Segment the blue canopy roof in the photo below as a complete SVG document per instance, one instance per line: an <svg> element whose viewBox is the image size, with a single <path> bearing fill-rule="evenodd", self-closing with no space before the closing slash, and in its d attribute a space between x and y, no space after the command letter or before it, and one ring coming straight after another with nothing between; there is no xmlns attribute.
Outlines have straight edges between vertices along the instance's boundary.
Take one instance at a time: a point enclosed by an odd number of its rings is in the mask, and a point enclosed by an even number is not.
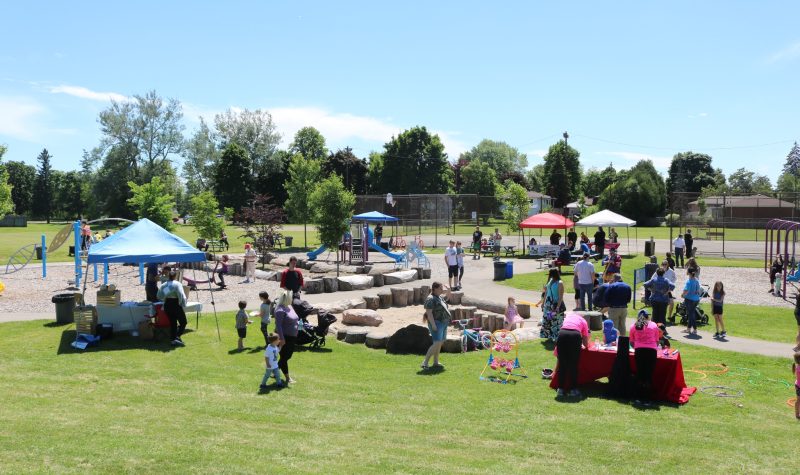
<svg viewBox="0 0 800 475"><path fill-rule="evenodd" d="M192 262L205 261L205 253L195 248L182 239L147 219L142 219L96 244L90 246L88 254L88 263L113 263Z"/></svg>
<svg viewBox="0 0 800 475"><path fill-rule="evenodd" d="M393 222L398 221L398 218L394 217L375 211L364 213L357 215L353 216L352 220L355 221L380 222Z"/></svg>

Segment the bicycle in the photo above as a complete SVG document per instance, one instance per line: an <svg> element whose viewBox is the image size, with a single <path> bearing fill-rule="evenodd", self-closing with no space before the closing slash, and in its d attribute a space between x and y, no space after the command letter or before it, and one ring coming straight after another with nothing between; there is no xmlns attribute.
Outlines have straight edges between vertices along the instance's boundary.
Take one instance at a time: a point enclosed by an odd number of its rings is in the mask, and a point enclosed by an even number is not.
<svg viewBox="0 0 800 475"><path fill-rule="evenodd" d="M454 320L453 324L459 328L462 332L461 339L462 352L468 352L471 346L476 349L489 349L492 344L492 337L491 332L485 331L480 328L469 328L468 326L472 320L466 319L461 320Z"/></svg>

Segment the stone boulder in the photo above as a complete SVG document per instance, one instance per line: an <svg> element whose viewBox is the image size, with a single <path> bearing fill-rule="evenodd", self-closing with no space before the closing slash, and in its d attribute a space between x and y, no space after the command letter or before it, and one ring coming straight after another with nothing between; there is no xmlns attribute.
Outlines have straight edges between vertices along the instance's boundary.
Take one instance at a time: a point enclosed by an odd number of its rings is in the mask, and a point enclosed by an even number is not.
<svg viewBox="0 0 800 475"><path fill-rule="evenodd" d="M348 309L343 312L341 322L346 325L371 326L376 327L382 325L382 319L376 311L368 309Z"/></svg>
<svg viewBox="0 0 800 475"><path fill-rule="evenodd" d="M338 281L336 277L323 277L324 291L327 293L338 292Z"/></svg>
<svg viewBox="0 0 800 475"><path fill-rule="evenodd" d="M256 269L255 274L256 279L259 280L275 281L280 279L280 275L278 272L270 271L265 271L260 269Z"/></svg>
<svg viewBox="0 0 800 475"><path fill-rule="evenodd" d="M396 331L388 340L386 348L388 354L408 354L425 355L432 342L429 332L427 328L416 324L412 324Z"/></svg>
<svg viewBox="0 0 800 475"><path fill-rule="evenodd" d="M532 341L539 340L540 336L540 330L534 325L526 325L526 327L513 330L514 335L518 338L516 339L521 342L526 341Z"/></svg>
<svg viewBox="0 0 800 475"><path fill-rule="evenodd" d="M367 334L365 344L368 348L381 349L386 348L387 342L390 336L378 330L372 331Z"/></svg>
<svg viewBox="0 0 800 475"><path fill-rule="evenodd" d="M344 339L346 343L354 344L365 343L367 334L370 332L366 329L353 329L348 329Z"/></svg>
<svg viewBox="0 0 800 475"><path fill-rule="evenodd" d="M340 291L363 290L372 288L374 280L371 276L363 275L354 275L350 276L338 277L338 288Z"/></svg>
<svg viewBox="0 0 800 475"><path fill-rule="evenodd" d="M417 270L403 270L405 271L400 271L384 274L384 284L387 285L399 284L414 281L417 276Z"/></svg>
<svg viewBox="0 0 800 475"><path fill-rule="evenodd" d="M363 298L355 298L326 303L321 303L314 306L320 310L321 314L323 311L331 313L341 313L349 309L358 308L362 309L366 308L366 303Z"/></svg>
<svg viewBox="0 0 800 475"><path fill-rule="evenodd" d="M456 335L448 335L445 340L442 347L442 352L449 353L461 353L462 351L461 337Z"/></svg>
<svg viewBox="0 0 800 475"><path fill-rule="evenodd" d="M313 273L331 273L336 271L336 266L325 262L320 262L308 261L311 265L310 272Z"/></svg>
<svg viewBox="0 0 800 475"><path fill-rule="evenodd" d="M324 283L322 279L305 279L303 287L303 293L310 294L318 294L324 292Z"/></svg>

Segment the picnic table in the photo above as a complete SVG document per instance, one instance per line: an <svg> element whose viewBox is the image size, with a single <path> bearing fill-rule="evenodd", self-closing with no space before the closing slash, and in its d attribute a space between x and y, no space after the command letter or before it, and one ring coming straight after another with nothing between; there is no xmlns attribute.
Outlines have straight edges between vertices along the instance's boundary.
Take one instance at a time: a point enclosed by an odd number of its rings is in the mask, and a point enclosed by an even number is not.
<svg viewBox="0 0 800 475"><path fill-rule="evenodd" d="M205 246L205 251L210 252L221 252L226 250L224 245L221 241L211 240L207 240Z"/></svg>
<svg viewBox="0 0 800 475"><path fill-rule="evenodd" d="M512 258L515 254L515 247L517 246L511 245L509 246L503 246L503 248L505 252L505 256L507 257L511 256Z"/></svg>

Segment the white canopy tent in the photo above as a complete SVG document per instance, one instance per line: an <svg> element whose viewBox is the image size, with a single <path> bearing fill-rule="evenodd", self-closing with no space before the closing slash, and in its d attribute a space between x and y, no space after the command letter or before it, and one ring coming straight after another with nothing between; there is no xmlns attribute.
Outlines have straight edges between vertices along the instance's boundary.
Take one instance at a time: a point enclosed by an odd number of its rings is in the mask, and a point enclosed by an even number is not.
<svg viewBox="0 0 800 475"><path fill-rule="evenodd" d="M609 210L603 210L582 219L575 224L578 226L596 226L619 227L625 227L627 231L627 235L628 247L627 251L630 255L630 250L629 227L636 227L636 221L630 219ZM637 243L638 241L638 229L637 231Z"/></svg>

